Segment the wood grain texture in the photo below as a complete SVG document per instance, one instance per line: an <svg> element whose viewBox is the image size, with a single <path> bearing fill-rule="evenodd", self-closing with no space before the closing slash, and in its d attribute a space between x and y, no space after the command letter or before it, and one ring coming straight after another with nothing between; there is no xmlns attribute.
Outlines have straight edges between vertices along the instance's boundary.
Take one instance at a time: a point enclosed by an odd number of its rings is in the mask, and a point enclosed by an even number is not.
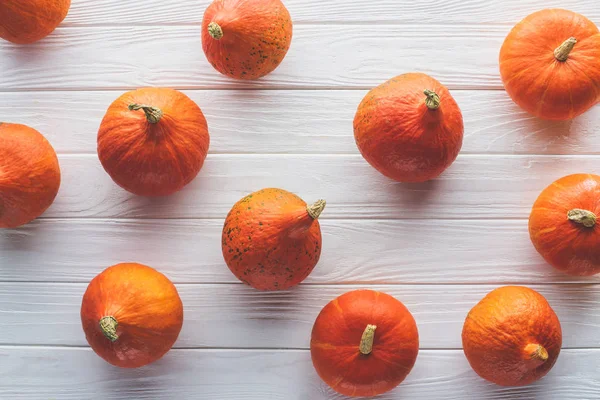
<svg viewBox="0 0 600 400"><path fill-rule="evenodd" d="M278 292L260 292L241 284L214 285L177 284L184 307L185 322L175 347L194 348L202 347L223 348L309 348L311 330L318 313L331 300L348 291L367 287L354 285L327 286L301 285L293 290ZM45 284L1 283L0 288L0 312L3 317L0 344L71 345L83 346L87 345L81 326L79 314L81 299L88 284ZM460 349L462 328L467 312L497 285L374 285L367 288L388 293L403 302L415 317L419 331L420 347L427 349ZM600 326L600 284L576 284L546 285L528 285L546 297L562 323L564 348L585 348L600 347L598 332Z"/></svg>
<svg viewBox="0 0 600 400"><path fill-rule="evenodd" d="M295 193L308 202L324 197L328 205L321 218L348 218L352 219L371 218L448 219L473 218L527 218L533 203L543 188L562 176L571 173L599 173L599 156L490 156L462 155L439 179L419 184L400 184L383 177L359 155L258 155L210 155L198 177L182 191L168 197L160 198L137 197L118 187L103 169L96 155L64 155L59 157L62 173L61 188L55 202L43 217L65 218L88 217L117 218L129 217L144 218L211 218L224 219L233 204L247 194L266 187L280 187Z"/></svg>
<svg viewBox="0 0 600 400"><path fill-rule="evenodd" d="M199 26L127 27L60 27L46 39L31 46L17 46L4 41L0 43L0 91L68 89L89 90L134 88L145 86L164 86L189 89L214 88L312 88L370 88L402 73L418 71L430 74L452 89L502 89L498 68L498 56L501 43L511 27L494 25L476 26L414 24L410 25L382 25L375 29L367 25L304 25L296 27L292 46L281 66L266 78L251 82L238 82L219 75L207 61L201 47ZM415 37L420 37L417 46Z"/></svg>
<svg viewBox="0 0 600 400"><path fill-rule="evenodd" d="M155 364L136 370L124 370L108 365L89 349L0 347L0 397L10 399L45 399L51 397L63 400L102 399L106 400L129 399L144 400L165 398L227 400L342 400L347 398L336 394L320 380L313 369L308 351L238 350L173 350ZM480 400L596 400L600 395L600 382L597 378L597 371L600 367L600 350L596 349L563 350L554 368L544 379L526 387L506 388L485 382L474 373L460 350L435 351L421 351L413 371L398 388L377 398L382 400L415 399L419 398L453 400L475 399Z"/></svg>
<svg viewBox="0 0 600 400"><path fill-rule="evenodd" d="M323 250L319 264L305 282L313 284L369 283L412 283L419 284L442 283L475 283L586 282L600 282L600 279L568 276L553 269L538 255L529 239L526 220L346 220L325 220L321 221L323 239ZM134 261L148 264L162 271L177 283L239 283L223 262L220 243L223 220L166 220L54 219L37 221L16 230L0 230L0 281L77 282L88 282L102 269L119 262Z"/></svg>
<svg viewBox="0 0 600 400"><path fill-rule="evenodd" d="M317 91L311 90L226 91L191 90L185 92L201 107L209 123L212 154L235 153L357 154L352 124L356 108L367 91L363 90L350 91L346 90ZM461 154L600 154L600 108L596 107L574 120L560 123L540 120L519 109L504 91L489 91L455 90L452 94L461 107L465 124L465 137ZM18 122L36 128L47 137L59 153L95 153L98 127L109 105L120 95L122 91L107 91L89 92L78 91L74 92L20 92L4 93L0 105L0 121Z"/></svg>
<svg viewBox="0 0 600 400"><path fill-rule="evenodd" d="M382 0L367 2L359 0L333 1L303 0L285 0L284 3L290 12L295 23L318 22L332 23L380 21L402 23L463 23L485 24L490 23L515 23L530 13L545 8L566 8L583 14L592 19L600 19L600 13L595 0L510 0L494 1L472 0L437 0L421 1L399 0ZM70 13L64 25L98 25L125 24L129 25L146 24L199 24L210 0L188 0L170 1L148 0L144 2L125 2L117 0L74 0Z"/></svg>

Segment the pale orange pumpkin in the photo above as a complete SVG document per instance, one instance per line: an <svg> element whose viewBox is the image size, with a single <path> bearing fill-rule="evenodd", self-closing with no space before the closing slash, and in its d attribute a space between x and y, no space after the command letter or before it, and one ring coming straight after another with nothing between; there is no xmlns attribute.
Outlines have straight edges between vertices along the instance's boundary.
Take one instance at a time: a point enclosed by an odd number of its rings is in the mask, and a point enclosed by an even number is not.
<svg viewBox="0 0 600 400"><path fill-rule="evenodd" d="M568 120L580 115L596 104L600 99L600 32L594 23L582 15L567 10L557 9L547 9L531 14L513 28L503 43L500 53L500 73L507 92L515 103L531 114L544 119L555 120Z"/></svg>
<svg viewBox="0 0 600 400"><path fill-rule="evenodd" d="M25 125L5 123L0 123L0 228L14 228L27 223L41 215L53 202L58 192L61 180L60 168L56 154L49 142L36 130Z"/></svg>

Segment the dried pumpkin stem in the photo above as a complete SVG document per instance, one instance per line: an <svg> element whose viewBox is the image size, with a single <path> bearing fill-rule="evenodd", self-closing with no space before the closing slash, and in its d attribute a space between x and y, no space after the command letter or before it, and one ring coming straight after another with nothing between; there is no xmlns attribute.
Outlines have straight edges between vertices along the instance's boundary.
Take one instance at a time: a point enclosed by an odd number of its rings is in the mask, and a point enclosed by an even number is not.
<svg viewBox="0 0 600 400"><path fill-rule="evenodd" d="M215 22L211 22L208 26L208 31L211 37L216 40L220 40L223 36L223 32L221 27Z"/></svg>
<svg viewBox="0 0 600 400"><path fill-rule="evenodd" d="M326 205L326 201L321 199L322 200L319 200L313 204L307 206L307 211L311 218L315 219L316 221L324 209Z"/></svg>
<svg viewBox="0 0 600 400"><path fill-rule="evenodd" d="M366 355L370 354L372 351L374 339L375 331L377 327L376 325L368 324L365 329L362 335L359 347L360 354Z"/></svg>
<svg viewBox="0 0 600 400"><path fill-rule="evenodd" d="M549 355L545 347L539 344L528 344L525 349L526 353L530 356L530 359L538 361L545 362L549 359Z"/></svg>
<svg viewBox="0 0 600 400"><path fill-rule="evenodd" d="M118 324L117 320L111 316L106 316L101 319L99 323L101 330L107 339L108 338L111 342L114 342L119 338L116 331Z"/></svg>
<svg viewBox="0 0 600 400"><path fill-rule="evenodd" d="M579 209L571 209L567 214L568 220L578 223L582 225L587 228L591 228L595 226L597 217L593 212L587 210Z"/></svg>
<svg viewBox="0 0 600 400"><path fill-rule="evenodd" d="M426 105L429 109L434 110L438 109L440 106L441 101L439 95L434 92L435 91L429 90L425 90L424 93L427 97L426 96L425 103Z"/></svg>
<svg viewBox="0 0 600 400"><path fill-rule="evenodd" d="M142 109L144 112L148 121L153 124L155 124L159 122L163 115L163 112L159 108L147 105L134 104L130 104L128 107L129 110L136 111Z"/></svg>
<svg viewBox="0 0 600 400"><path fill-rule="evenodd" d="M557 60L561 62L563 62L567 60L570 53L577 42L577 40L573 37L571 37L565 41L558 47L554 50L554 55Z"/></svg>

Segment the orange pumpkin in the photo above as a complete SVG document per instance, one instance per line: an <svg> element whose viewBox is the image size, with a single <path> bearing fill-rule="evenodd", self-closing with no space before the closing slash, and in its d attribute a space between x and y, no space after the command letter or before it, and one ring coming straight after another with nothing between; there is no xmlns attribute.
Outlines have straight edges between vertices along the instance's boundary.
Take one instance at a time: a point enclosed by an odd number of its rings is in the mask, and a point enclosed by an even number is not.
<svg viewBox="0 0 600 400"><path fill-rule="evenodd" d="M561 350L562 336L560 323L556 315L544 297L532 289L516 286L508 286L494 289L469 312L463 327L462 340L465 354L473 370L484 379L502 386L520 386L529 384L540 379L548 373L555 363Z"/></svg>
<svg viewBox="0 0 600 400"><path fill-rule="evenodd" d="M319 314L313 327L310 348L313 365L323 381L340 394L351 396L375 396L391 390L400 384L410 372L415 363L418 354L419 344L417 326L411 313L400 301L385 293L369 290L357 290L343 294L326 305Z"/></svg>
<svg viewBox="0 0 600 400"><path fill-rule="evenodd" d="M461 111L447 89L435 79L420 73L410 73L396 77L371 90L360 103L354 119L354 134L357 145L364 158L375 168L384 175L399 182L423 182L437 177L452 164L461 149L464 129Z"/></svg>
<svg viewBox="0 0 600 400"><path fill-rule="evenodd" d="M597 216L600 215L600 176L588 174L574 174L559 179L543 190L534 204L529 219L529 231L531 240L537 250L547 262L556 268L568 274L581 276L592 275L600 273L600 226L596 225Z"/></svg>
<svg viewBox="0 0 600 400"><path fill-rule="evenodd" d="M515 103L528 112L540 118L552 120L568 120L580 115L596 104L600 99L600 32L593 22L581 15L570 11L558 9L547 9L529 15L512 29L503 44L500 53L500 73L507 92Z"/></svg>
<svg viewBox="0 0 600 400"><path fill-rule="evenodd" d="M124 263L115 265L103 271L91 281L83 297L81 309L81 319L87 341L97 354L112 365L125 368L137 368L151 363L159 359L170 350L177 339L183 324L183 306L175 286L162 274L147 266L134 263Z"/></svg>
<svg viewBox="0 0 600 400"><path fill-rule="evenodd" d="M232 78L248 80L260 78L268 74L277 68L284 58L290 46L292 38L292 21L288 11L280 0L215 0L205 11L202 27L202 43L204 52L208 60L217 71Z"/></svg>
<svg viewBox="0 0 600 400"><path fill-rule="evenodd" d="M98 154L103 167L117 184L128 191L141 196L165 196L180 190L197 176L204 162L209 148L209 134L206 120L200 108L186 95L176 90L163 88L144 88L125 93L111 104L101 124L98 134Z"/></svg>
<svg viewBox="0 0 600 400"><path fill-rule="evenodd" d="M60 168L56 154L49 142L36 130L23 125L4 123L0 123L0 228L14 228L27 223L41 215L53 202L58 192L61 180Z"/></svg>
<svg viewBox="0 0 600 400"><path fill-rule="evenodd" d="M235 276L243 282L259 290L283 290L299 284L310 274L318 262L321 253L322 241L320 226L317 219L325 207L325 200L320 200L310 206L297 196L284 190L270 188L255 192L243 198L234 205L225 221L222 234L222 250L225 261Z"/></svg>
<svg viewBox="0 0 600 400"><path fill-rule="evenodd" d="M4 39L17 44L29 44L35 42L44 38L54 31L59 24L64 20L70 8L71 0L2 0L0 3L0 38Z"/></svg>

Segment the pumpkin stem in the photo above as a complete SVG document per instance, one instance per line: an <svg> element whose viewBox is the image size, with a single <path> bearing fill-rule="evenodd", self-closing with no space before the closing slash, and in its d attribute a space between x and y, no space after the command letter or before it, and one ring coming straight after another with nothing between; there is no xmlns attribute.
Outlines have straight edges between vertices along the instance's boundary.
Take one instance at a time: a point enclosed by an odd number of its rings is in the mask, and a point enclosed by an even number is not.
<svg viewBox="0 0 600 400"><path fill-rule="evenodd" d="M587 210L579 209L571 209L567 214L568 220L578 223L582 225L587 228L592 228L595 224L597 219L596 215L592 212Z"/></svg>
<svg viewBox="0 0 600 400"><path fill-rule="evenodd" d="M359 347L360 354L367 355L372 352L375 331L378 326L374 325L368 324L365 329L362 335Z"/></svg>
<svg viewBox="0 0 600 400"><path fill-rule="evenodd" d="M106 338L108 338L111 342L115 342L118 338L116 330L118 323L114 317L110 316L107 316L102 318L99 322L100 327L102 331Z"/></svg>
<svg viewBox="0 0 600 400"><path fill-rule="evenodd" d="M148 121L153 124L155 124L159 122L163 115L163 112L159 108L147 105L134 104L130 104L128 107L129 110L136 111L142 109L144 112Z"/></svg>
<svg viewBox="0 0 600 400"><path fill-rule="evenodd" d="M424 93L427 97L426 96L425 103L426 105L429 109L434 110L438 109L440 106L441 101L439 95L434 92L430 90L425 90Z"/></svg>
<svg viewBox="0 0 600 400"><path fill-rule="evenodd" d="M547 361L549 357L549 355L546 349L542 345L538 344L528 344L525 348L525 353L529 356L531 360L539 361L543 362L542 363Z"/></svg>
<svg viewBox="0 0 600 400"><path fill-rule="evenodd" d="M216 40L220 40L223 36L223 32L221 27L215 22L211 22L208 26L208 31L211 37Z"/></svg>
<svg viewBox="0 0 600 400"><path fill-rule="evenodd" d="M577 40L573 37L571 37L565 41L558 47L554 50L554 55L557 60L561 62L563 62L567 60L570 53L577 42Z"/></svg>
<svg viewBox="0 0 600 400"><path fill-rule="evenodd" d="M312 204L307 206L307 211L310 217L314 219L314 220L318 219L318 218L324 209L326 205L326 201L321 199Z"/></svg>

